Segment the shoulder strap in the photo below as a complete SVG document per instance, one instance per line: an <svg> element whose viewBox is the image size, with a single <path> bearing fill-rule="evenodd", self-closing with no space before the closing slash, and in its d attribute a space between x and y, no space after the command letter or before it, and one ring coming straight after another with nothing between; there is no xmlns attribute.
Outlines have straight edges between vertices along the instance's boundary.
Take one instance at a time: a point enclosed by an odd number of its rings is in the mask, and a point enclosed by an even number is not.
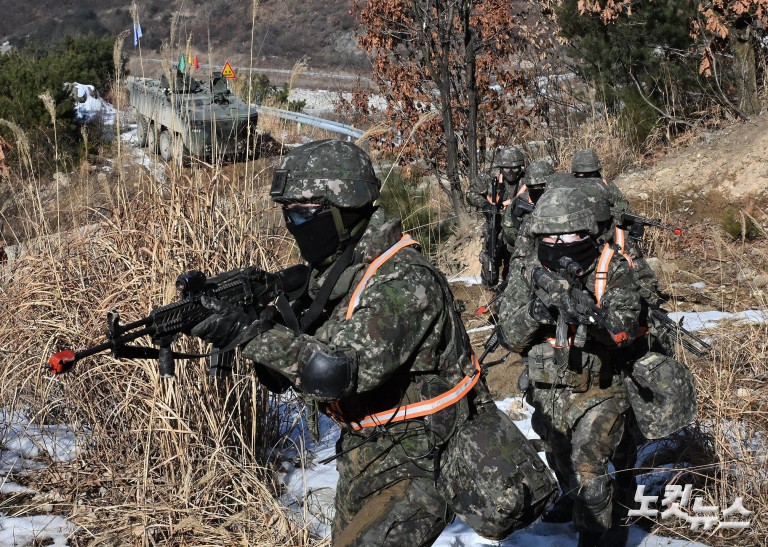
<svg viewBox="0 0 768 547"><path fill-rule="evenodd" d="M378 269L401 249L411 245L418 245L417 241L411 238L410 234L403 234L400 240L394 245L371 262L363 276L354 291L350 300L345 318L348 320L352 315L359 302L361 294L366 287L369 280L371 279Z"/></svg>

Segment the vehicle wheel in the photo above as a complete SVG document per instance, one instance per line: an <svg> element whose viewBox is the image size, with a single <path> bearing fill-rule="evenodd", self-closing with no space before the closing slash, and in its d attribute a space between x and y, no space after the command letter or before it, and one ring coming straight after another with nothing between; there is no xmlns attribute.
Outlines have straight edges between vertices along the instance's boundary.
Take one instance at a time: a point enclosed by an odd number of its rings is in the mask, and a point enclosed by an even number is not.
<svg viewBox="0 0 768 547"><path fill-rule="evenodd" d="M184 145L181 135L177 134L175 136L173 148L173 158L174 164L180 167L184 166L185 159L188 155L188 151Z"/></svg>
<svg viewBox="0 0 768 547"><path fill-rule="evenodd" d="M173 157L173 138L168 130L161 131L158 139L159 153L163 160L170 162Z"/></svg>
<svg viewBox="0 0 768 547"><path fill-rule="evenodd" d="M141 148L147 146L148 128L148 122L146 118L141 114L137 114L137 122L136 135L137 145Z"/></svg>
<svg viewBox="0 0 768 547"><path fill-rule="evenodd" d="M148 124L147 137L147 147L150 152L156 152L158 144L157 139L157 133L156 128L154 124Z"/></svg>

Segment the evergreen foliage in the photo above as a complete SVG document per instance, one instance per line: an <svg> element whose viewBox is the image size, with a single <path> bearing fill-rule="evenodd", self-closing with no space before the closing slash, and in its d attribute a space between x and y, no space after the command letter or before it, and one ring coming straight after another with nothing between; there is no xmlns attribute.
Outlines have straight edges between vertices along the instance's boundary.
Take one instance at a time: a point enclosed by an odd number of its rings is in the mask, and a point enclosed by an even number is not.
<svg viewBox="0 0 768 547"><path fill-rule="evenodd" d="M13 121L27 132L35 157L52 159L54 142L51 116L39 96L49 91L56 107L56 128L60 156L77 157L81 136L75 121L74 100L63 85L68 82L77 82L92 85L101 95L107 92L115 74L113 57L114 37L97 37L91 34L74 38L67 38L45 49L38 44L28 46L24 50L0 57L0 89L5 90L0 96L0 118Z"/></svg>
<svg viewBox="0 0 768 547"><path fill-rule="evenodd" d="M556 9L561 35L569 40L569 53L576 63L575 71L587 81L594 84L611 112L621 114L625 123L636 129L638 144L642 143L664 113L682 120L702 107L706 99L706 83L698 73L699 56L695 50L695 43L689 32L688 23L695 14L695 7L691 1L663 0L644 3L633 10L632 15L622 14L609 24L604 23L599 14L580 14L577 0L566 0Z"/></svg>

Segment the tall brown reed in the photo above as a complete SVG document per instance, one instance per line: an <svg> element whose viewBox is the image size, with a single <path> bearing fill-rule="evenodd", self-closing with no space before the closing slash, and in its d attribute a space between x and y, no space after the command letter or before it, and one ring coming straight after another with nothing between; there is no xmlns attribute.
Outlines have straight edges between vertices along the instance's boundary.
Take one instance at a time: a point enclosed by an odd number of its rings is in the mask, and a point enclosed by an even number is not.
<svg viewBox="0 0 768 547"><path fill-rule="evenodd" d="M291 251L272 207L266 203L266 183L262 174L245 181L212 176L208 171L193 170L189 175L172 177L165 197L153 187L155 182L144 178L130 204L119 202L95 224L69 233L38 238L8 268L0 317L0 346L15 348L0 361L0 403L29 411L34 423L68 423L79 429L85 439L79 459L71 465L57 464L40 480L40 487L59 500L54 510L66 512L81 529L74 544L195 545L301 545L309 541L306 532L289 518L276 500L277 488L267 458L279 440L275 401L260 386L247 365L239 363L232 379L209 379L204 363L195 360L178 362L176 378L160 379L155 362L117 360L105 354L81 361L73 373L54 379L40 371L46 356L63 345L80 348L103 341L106 312L117 308L126 321L139 319L153 307L174 299L173 281L178 273L194 268L210 274L251 263L272 270L284 265ZM178 340L176 349L200 352L205 348L188 340ZM36 504L14 509L21 514L34 513Z"/></svg>

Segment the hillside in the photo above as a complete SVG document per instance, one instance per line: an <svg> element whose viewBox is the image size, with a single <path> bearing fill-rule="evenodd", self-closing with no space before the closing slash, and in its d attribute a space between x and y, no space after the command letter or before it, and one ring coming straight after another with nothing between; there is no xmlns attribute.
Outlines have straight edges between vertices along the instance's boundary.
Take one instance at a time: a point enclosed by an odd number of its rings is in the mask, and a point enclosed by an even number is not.
<svg viewBox="0 0 768 547"><path fill-rule="evenodd" d="M87 347L103 340L106 311L119 308L127 321L144 316L150 308L175 297L174 275L194 266L215 272L254 262L272 270L296 260L277 209L267 198L275 156L264 156L252 165L195 166L177 170L135 148L131 130L124 126L123 148L100 155L69 174L65 186L73 192L58 205L50 188L34 195L40 204L56 204L89 227L62 235L40 222L42 236L2 271L5 308L0 316L0 347L9 348L0 366L2 405L31 412L35 420L25 418L26 430L38 423L52 429L60 424L87 424L88 443L61 456L29 450L29 474L6 469L6 480L21 488L0 494L1 513L67 518L62 536L73 534L72 545L177 544L243 544L318 546L264 487L264 473L251 463L261 460L264 447L285 448L267 436L277 428L249 382L215 384L203 381L208 371L198 360L179 365L177 379L159 379L155 362L119 360L103 355L83 361L76 372L53 380L40 373L42 361L60 346ZM751 531L696 532L679 522L660 522L660 535L695 539L712 546L764 544L766 487L766 329L764 315L768 285L768 246L764 231L768 126L765 114L751 122L691 136L688 143L625 169L616 179L637 212L683 228L682 237L649 227L645 244L671 311L687 312L685 327L690 319L756 309L757 325L727 321L707 325L700 335L712 341L718 353L703 359L680 355L696 374L700 422L663 446L651 445L637 465L646 478L663 478L677 465L676 484L693 483L704 504L725 507L738 495L755 515ZM476 276L481 224L478 214L473 232L442 243L438 263L449 276ZM517 397L509 412L522 412L515 380L520 362L515 356L487 372L496 400ZM464 318L468 328L488 327L488 317L471 313L492 295L475 285L451 284L458 298L468 304ZM574 545L574 534L569 525L537 528L537 543L512 539L500 545ZM332 486L301 484L298 494L308 505L330 502ZM326 135L278 125L271 133L287 145ZM303 451L271 461L278 469L298 469L323 454ZM453 526L441 545L478 545ZM645 532L634 526L632 545L668 545L666 537L651 544ZM474 349L480 350L489 331L473 332ZM187 350L199 352L201 347L180 339ZM286 421L303 426L304 421L289 414ZM50 186L48 179L29 181ZM435 207L443 197L435 190ZM246 367L242 379L253 378Z"/></svg>
<svg viewBox="0 0 768 547"><path fill-rule="evenodd" d="M356 50L353 32L355 19L349 14L352 0L263 0L257 2L255 23L252 30L252 3L217 1L147 0L139 5L139 20L143 31L142 54L148 57L156 56L162 44L168 44L173 17L177 17L175 44L185 45L189 39L191 48L216 65L227 60L240 64L250 58L252 38L255 64L289 69L297 59L307 56L313 67L348 72L358 71L369 66L365 58ZM17 47L26 43L48 43L62 38L91 32L98 35L116 35L133 27L128 3L117 4L103 0L70 0L62 3L49 0L33 0L25 3L26 10L12 9L7 0L0 23L0 43L7 41ZM126 50L133 50L132 34L126 41Z"/></svg>

